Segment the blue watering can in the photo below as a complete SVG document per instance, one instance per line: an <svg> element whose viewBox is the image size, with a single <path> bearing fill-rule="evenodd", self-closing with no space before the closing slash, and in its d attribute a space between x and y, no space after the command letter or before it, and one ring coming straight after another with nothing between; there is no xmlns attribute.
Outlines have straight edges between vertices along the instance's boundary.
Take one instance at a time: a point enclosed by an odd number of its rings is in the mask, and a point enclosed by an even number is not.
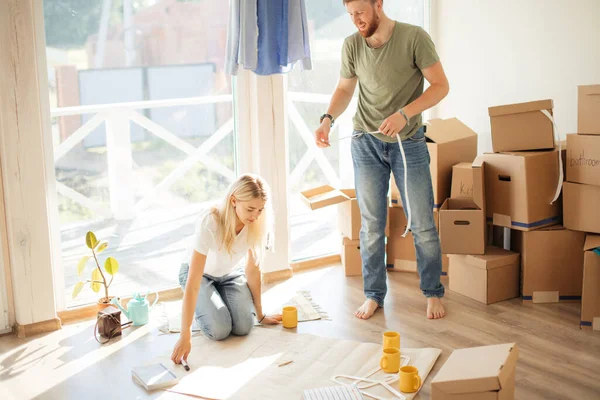
<svg viewBox="0 0 600 400"><path fill-rule="evenodd" d="M156 299L150 306L147 300L147 294L142 296L138 291L128 303L128 309L126 310L120 305L120 298L115 297L111 301L111 303L117 306L133 324L134 326L138 326L147 324L149 320L149 313L151 309L156 303L158 300L158 293L156 293Z"/></svg>

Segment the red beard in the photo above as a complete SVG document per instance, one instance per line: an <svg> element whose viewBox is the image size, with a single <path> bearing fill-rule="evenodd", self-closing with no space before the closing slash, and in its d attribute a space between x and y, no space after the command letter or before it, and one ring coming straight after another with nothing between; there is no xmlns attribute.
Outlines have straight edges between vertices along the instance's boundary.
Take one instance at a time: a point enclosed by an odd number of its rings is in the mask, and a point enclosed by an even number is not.
<svg viewBox="0 0 600 400"><path fill-rule="evenodd" d="M378 16L375 16L371 22L367 23L367 29L363 31L359 29L359 33L365 38L369 38L370 37L375 33L379 26L380 20Z"/></svg>

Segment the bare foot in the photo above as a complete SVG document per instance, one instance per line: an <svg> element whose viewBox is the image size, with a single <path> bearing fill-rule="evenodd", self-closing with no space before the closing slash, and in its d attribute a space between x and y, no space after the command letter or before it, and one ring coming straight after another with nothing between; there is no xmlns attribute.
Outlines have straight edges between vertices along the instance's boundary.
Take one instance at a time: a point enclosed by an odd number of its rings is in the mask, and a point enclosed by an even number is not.
<svg viewBox="0 0 600 400"><path fill-rule="evenodd" d="M366 320L367 319L371 317L379 307L379 306L376 301L375 301L371 299L367 299L355 312L355 316L358 318Z"/></svg>
<svg viewBox="0 0 600 400"><path fill-rule="evenodd" d="M445 317L445 311L440 298L431 297L427 299L427 318L432 319L439 319Z"/></svg>

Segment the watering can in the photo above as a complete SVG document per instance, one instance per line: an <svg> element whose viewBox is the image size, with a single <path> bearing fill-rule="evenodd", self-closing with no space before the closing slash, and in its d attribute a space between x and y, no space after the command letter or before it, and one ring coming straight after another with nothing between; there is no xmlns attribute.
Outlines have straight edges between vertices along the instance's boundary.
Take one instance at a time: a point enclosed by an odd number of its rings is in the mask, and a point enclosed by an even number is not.
<svg viewBox="0 0 600 400"><path fill-rule="evenodd" d="M143 296L137 291L128 303L128 309L126 310L120 305L120 299L115 297L111 301L111 303L117 306L125 315L128 319L132 321L134 326L144 325L148 323L149 319L149 313L151 309L156 303L158 300L158 293L156 293L156 299L150 306L147 298L147 294Z"/></svg>

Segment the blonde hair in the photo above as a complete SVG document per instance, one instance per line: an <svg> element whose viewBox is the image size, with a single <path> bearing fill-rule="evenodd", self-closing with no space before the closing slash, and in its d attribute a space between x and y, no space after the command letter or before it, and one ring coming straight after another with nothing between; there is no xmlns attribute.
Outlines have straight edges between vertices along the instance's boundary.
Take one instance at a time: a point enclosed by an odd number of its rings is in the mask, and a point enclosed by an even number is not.
<svg viewBox="0 0 600 400"><path fill-rule="evenodd" d="M230 185L226 194L218 205L211 209L217 218L219 228L218 235L221 244L230 254L236 237L236 225L237 223L236 212L231 200L233 196L239 201L245 202L257 199L261 199L265 201L264 209L256 221L247 226L248 230L247 239L255 261L258 266L264 258L265 250L273 248L273 234L272 230L273 216L271 204L271 195L269 187L265 181L259 176L252 174L244 174Z"/></svg>

